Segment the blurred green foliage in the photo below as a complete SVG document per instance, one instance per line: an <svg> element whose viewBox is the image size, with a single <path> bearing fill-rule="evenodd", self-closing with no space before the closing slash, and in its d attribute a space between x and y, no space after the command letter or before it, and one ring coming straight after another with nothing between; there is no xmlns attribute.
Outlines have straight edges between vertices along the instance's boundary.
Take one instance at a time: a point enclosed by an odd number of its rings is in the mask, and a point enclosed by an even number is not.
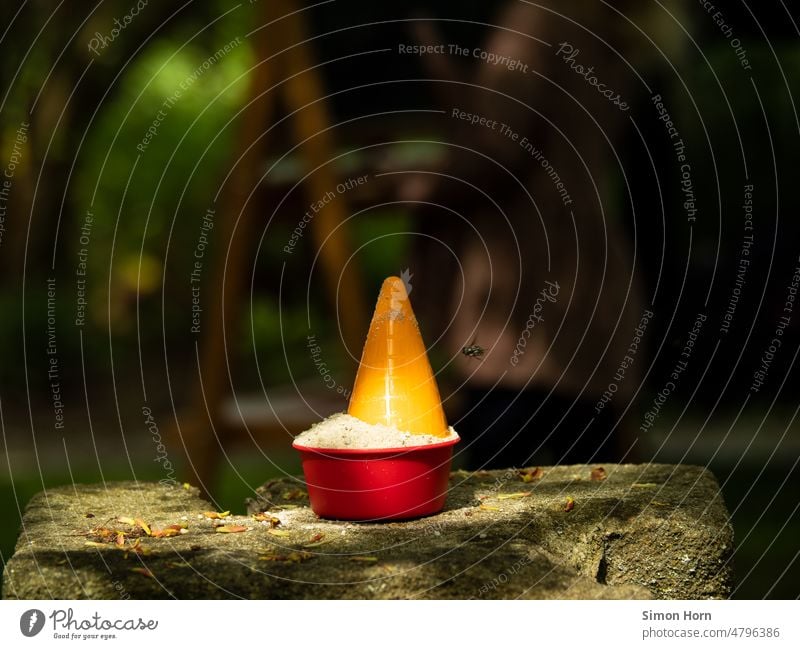
<svg viewBox="0 0 800 649"><path fill-rule="evenodd" d="M172 295L177 285L184 286L193 263L192 256L206 210L211 208L231 152L232 119L243 103L247 87L247 71L252 64L252 54L236 23L219 29L212 43L199 44L194 38L183 45L167 40L156 41L132 62L119 81L119 89L104 106L89 133L76 175L74 198L76 213L93 212L95 220L90 258L91 314L96 322L106 321L109 289L112 294L110 317L116 333L129 334L136 294L143 301L163 290ZM179 303L167 299L164 316L167 324L185 329L185 319L177 318ZM231 50L215 61L214 53L228 44Z"/></svg>

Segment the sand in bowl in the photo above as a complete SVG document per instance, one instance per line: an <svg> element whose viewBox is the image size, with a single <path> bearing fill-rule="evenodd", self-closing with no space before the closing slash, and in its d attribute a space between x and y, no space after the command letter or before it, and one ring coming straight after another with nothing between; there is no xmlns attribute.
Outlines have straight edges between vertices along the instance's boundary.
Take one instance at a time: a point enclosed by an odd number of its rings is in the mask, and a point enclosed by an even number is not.
<svg viewBox="0 0 800 649"><path fill-rule="evenodd" d="M380 424L369 424L347 413L337 413L318 423L295 438L295 444L305 447L320 449L392 449L419 446L457 440L458 436L453 427L448 427L449 434L445 436L437 436L426 434L415 434L403 431L393 427Z"/></svg>

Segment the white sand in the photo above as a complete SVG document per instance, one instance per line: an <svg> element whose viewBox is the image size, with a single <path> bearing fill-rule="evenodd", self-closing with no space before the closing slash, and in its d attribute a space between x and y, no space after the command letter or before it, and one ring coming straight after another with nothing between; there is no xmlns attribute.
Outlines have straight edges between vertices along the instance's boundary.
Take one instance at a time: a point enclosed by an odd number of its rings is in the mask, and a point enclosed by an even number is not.
<svg viewBox="0 0 800 649"><path fill-rule="evenodd" d="M449 434L446 438L429 435L413 434L383 425L372 425L345 413L338 413L327 418L295 438L297 444L311 448L344 449L375 449L408 447L439 443L459 438L453 428L449 426Z"/></svg>

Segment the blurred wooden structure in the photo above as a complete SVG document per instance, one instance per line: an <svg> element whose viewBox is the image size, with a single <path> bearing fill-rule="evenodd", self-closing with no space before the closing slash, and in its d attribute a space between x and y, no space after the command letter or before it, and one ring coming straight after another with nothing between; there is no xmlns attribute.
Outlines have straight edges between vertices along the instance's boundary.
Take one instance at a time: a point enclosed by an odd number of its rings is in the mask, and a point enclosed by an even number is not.
<svg viewBox="0 0 800 649"><path fill-rule="evenodd" d="M249 253L267 216L259 212L259 202L255 200L272 139L268 130L281 104L288 115L289 134L309 174L303 180L309 202L315 202L340 183L332 161L335 149L322 81L315 62L304 21L305 12L291 0L272 0L260 4L264 26L252 34L257 62L251 72L249 99L238 120L240 130L217 220L217 256L204 317L204 332L198 356L198 372L192 394L189 413L183 413L173 433L173 444L182 445L188 462L187 479L207 493L213 490L214 477L225 448L242 439L268 444L289 445L287 431L296 435L317 420L313 413L341 409L341 400L320 385L316 392L301 395L288 391L273 398L233 402L234 353L230 352L246 312L246 287L250 272ZM360 350L368 318L360 274L351 259L352 248L345 223L349 215L347 195L339 195L320 210L309 226L309 233L318 252L332 316L338 318L345 345L351 350Z"/></svg>

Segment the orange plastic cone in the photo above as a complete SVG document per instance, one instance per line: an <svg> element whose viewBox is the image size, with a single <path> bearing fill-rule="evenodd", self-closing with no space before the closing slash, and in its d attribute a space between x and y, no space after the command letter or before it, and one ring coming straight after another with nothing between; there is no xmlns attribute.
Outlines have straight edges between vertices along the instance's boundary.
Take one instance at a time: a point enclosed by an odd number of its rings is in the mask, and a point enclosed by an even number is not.
<svg viewBox="0 0 800 649"><path fill-rule="evenodd" d="M446 437L449 432L438 389L427 355L417 321L412 309L404 282L398 277L389 277L383 282L371 323L349 405L348 414L368 423L390 426L405 432Z"/></svg>

